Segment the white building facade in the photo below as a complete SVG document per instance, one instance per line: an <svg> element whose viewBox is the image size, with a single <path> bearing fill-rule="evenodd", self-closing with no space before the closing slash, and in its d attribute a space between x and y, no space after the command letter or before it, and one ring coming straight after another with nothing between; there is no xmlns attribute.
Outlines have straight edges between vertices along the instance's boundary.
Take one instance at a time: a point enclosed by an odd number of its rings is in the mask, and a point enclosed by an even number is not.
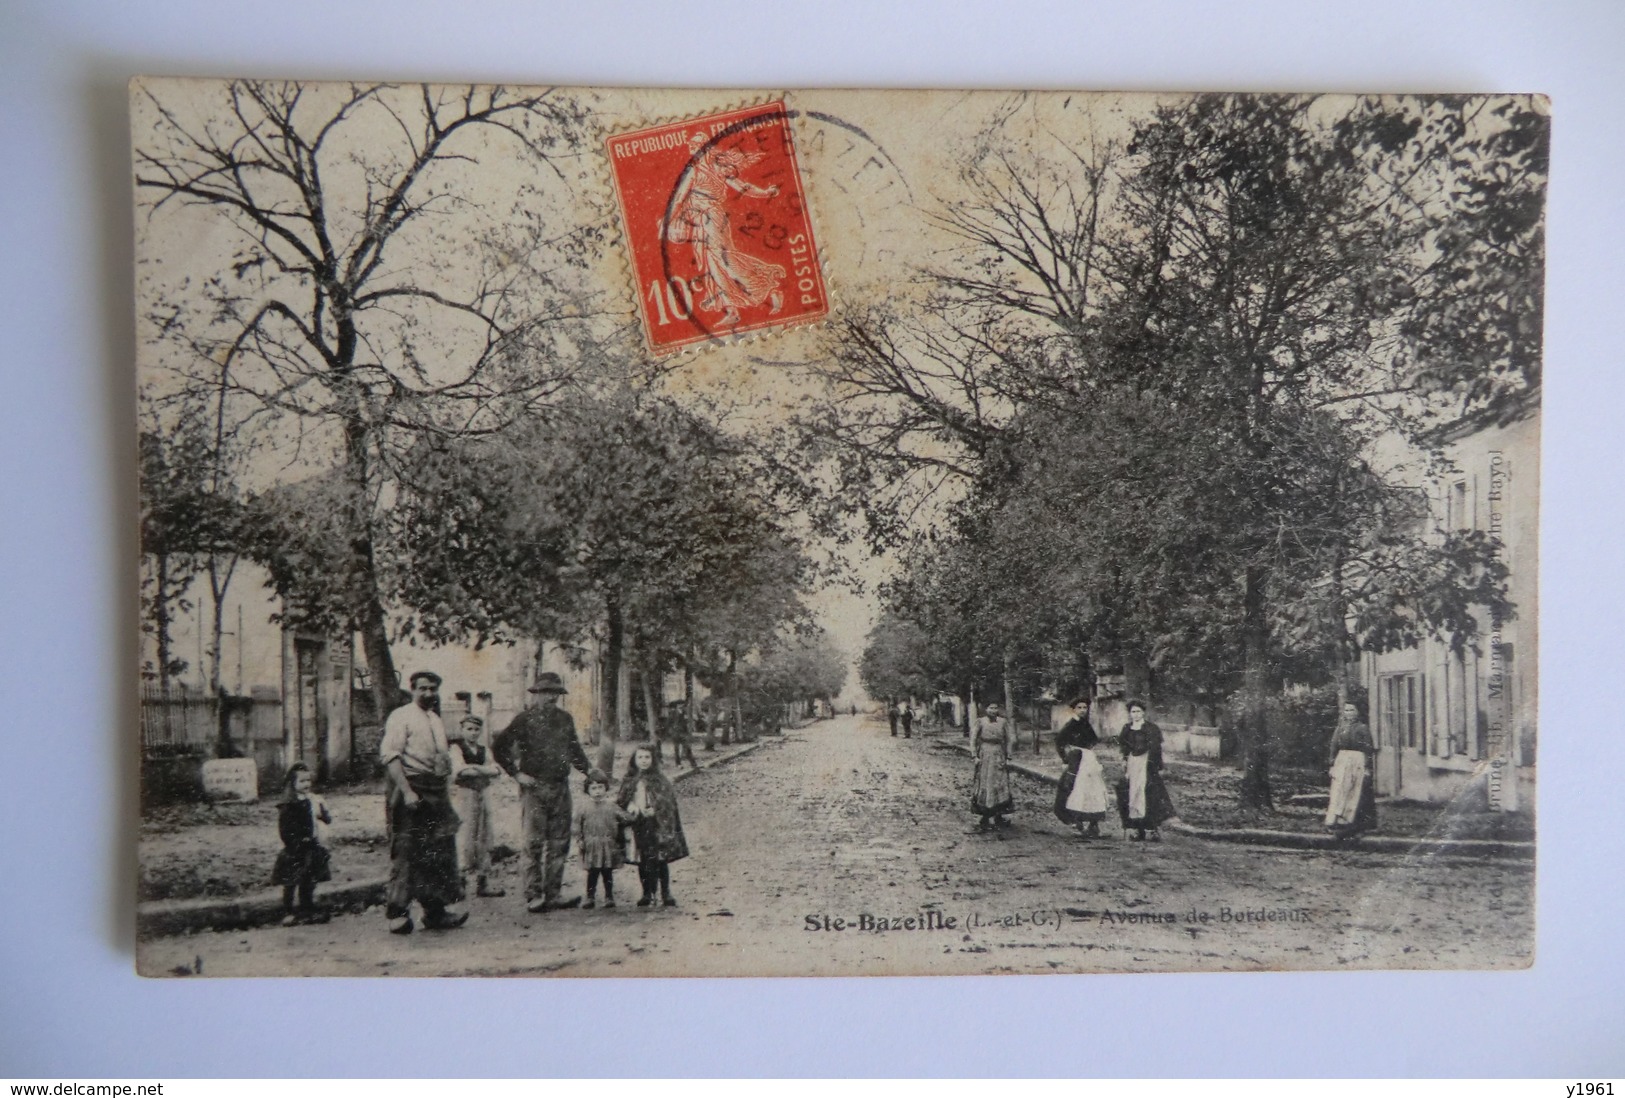
<svg viewBox="0 0 1625 1098"><path fill-rule="evenodd" d="M1514 612L1510 620L1496 621L1480 611L1477 650L1453 651L1449 640L1427 639L1417 647L1361 657L1361 672L1368 694L1370 727L1377 742L1376 777L1378 795L1432 802L1480 796L1491 810L1516 811L1529 806L1534 788L1537 739L1539 396L1537 389L1509 419L1464 423L1442 436L1455 470L1426 488L1435 522L1446 531L1480 531L1500 539Z"/></svg>

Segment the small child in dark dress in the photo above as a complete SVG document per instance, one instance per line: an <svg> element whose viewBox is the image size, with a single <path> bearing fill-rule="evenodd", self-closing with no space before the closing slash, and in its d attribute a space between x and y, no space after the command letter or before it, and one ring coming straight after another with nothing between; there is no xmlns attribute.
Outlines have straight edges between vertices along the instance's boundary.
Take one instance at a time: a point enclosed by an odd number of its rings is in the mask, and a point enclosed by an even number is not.
<svg viewBox="0 0 1625 1098"><path fill-rule="evenodd" d="M289 767L286 778L287 794L279 809L279 831L283 846L273 869L272 883L283 885L284 927L303 922L326 922L326 915L314 907L315 884L331 879L330 858L325 840L332 817L324 801L312 791L311 772L302 762Z"/></svg>
<svg viewBox="0 0 1625 1098"><path fill-rule="evenodd" d="M604 909L615 908L613 876L614 869L622 863L622 825L629 818L609 797L609 779L600 771L595 769L588 774L583 787L589 799L576 808L574 815L574 835L587 876L585 908L595 908L597 886L601 879L604 889Z"/></svg>

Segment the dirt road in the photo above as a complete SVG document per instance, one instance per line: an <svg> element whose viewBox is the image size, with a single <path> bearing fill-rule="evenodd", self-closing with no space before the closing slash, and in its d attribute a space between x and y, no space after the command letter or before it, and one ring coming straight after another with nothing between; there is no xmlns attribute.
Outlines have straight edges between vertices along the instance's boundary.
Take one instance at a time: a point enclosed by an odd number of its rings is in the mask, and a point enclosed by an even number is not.
<svg viewBox="0 0 1625 1098"><path fill-rule="evenodd" d="M884 723L845 716L793 732L728 765L698 774L678 787L692 857L671 867L678 909L637 909L635 869L621 870L618 909L526 914L511 861L505 898L470 900L472 917L463 930L391 937L378 910L316 926L198 934L142 943L141 970L151 976L200 970L202 975L806 975L1527 966L1533 959L1533 869L1529 865L1366 854L1285 852L1172 837L1160 844L1120 842L1113 822L1104 841L1084 842L1052 818L1048 787L1017 783L1018 811L1008 832L977 833L968 806L969 761L930 738L891 738ZM573 866L568 881L579 894L583 875Z"/></svg>

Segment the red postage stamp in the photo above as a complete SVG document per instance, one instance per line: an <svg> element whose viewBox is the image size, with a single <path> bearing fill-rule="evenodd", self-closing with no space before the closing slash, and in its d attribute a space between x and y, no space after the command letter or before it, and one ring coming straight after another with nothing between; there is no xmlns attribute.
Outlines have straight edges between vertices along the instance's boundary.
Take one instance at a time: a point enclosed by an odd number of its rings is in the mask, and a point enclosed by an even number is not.
<svg viewBox="0 0 1625 1098"><path fill-rule="evenodd" d="M659 355L703 341L758 330L807 323L828 315L828 299L785 105L780 101L611 136L607 146L638 292L639 310L649 348Z"/></svg>

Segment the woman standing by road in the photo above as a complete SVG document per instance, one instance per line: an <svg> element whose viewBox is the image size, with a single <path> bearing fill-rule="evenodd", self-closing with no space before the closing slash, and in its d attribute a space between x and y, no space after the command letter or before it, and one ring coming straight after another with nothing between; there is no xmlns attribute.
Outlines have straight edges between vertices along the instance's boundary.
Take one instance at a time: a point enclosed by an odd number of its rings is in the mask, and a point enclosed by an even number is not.
<svg viewBox="0 0 1625 1098"><path fill-rule="evenodd" d="M1342 716L1332 736L1329 749L1330 787L1325 826L1339 838L1349 838L1376 827L1377 817L1372 775L1372 761L1376 748L1367 725L1359 719L1358 707L1351 701L1342 705Z"/></svg>
<svg viewBox="0 0 1625 1098"><path fill-rule="evenodd" d="M1100 741L1089 719L1090 699L1082 695L1071 702L1072 716L1056 735L1055 746L1065 765L1058 785L1054 813L1064 823L1078 826L1083 839L1092 839L1100 837L1100 823L1107 811L1107 797L1103 771L1092 749Z"/></svg>
<svg viewBox="0 0 1625 1098"><path fill-rule="evenodd" d="M1005 817L1015 809L1008 774L1008 761L1014 746L1014 735L1009 720L1003 717L997 703L987 706L984 716L977 721L972 743L975 766L973 785L972 809L980 816L978 830L1007 826Z"/></svg>
<svg viewBox="0 0 1625 1098"><path fill-rule="evenodd" d="M1132 839L1143 842L1149 829L1154 841L1160 841L1160 824L1176 815L1161 775L1163 767L1161 729L1147 718L1147 708L1144 702L1133 700L1128 703L1129 720L1120 733L1120 748L1124 756L1126 776L1118 785L1119 810L1125 830L1133 829Z"/></svg>

